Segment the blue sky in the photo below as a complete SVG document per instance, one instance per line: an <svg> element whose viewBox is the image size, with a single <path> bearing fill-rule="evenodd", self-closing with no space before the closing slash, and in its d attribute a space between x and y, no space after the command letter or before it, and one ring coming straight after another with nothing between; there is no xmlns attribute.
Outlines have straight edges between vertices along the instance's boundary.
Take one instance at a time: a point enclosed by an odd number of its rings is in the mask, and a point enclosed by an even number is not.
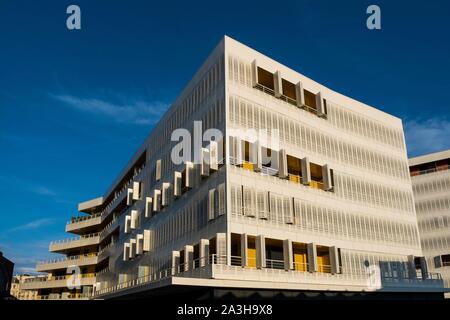
<svg viewBox="0 0 450 320"><path fill-rule="evenodd" d="M0 4L0 183L1 204L0 249L16 263L16 273L33 270L37 259L52 257L47 251L49 241L67 237L64 231L65 222L76 213L77 203L102 194L163 113L224 34L232 37L337 91L402 118L406 129L409 154L414 155L450 148L450 82L448 76L450 72L450 4L446 1L344 1L279 1L263 2L225 1L220 3L189 1L166 1L158 5L145 1L40 1L2 0ZM370 31L365 26L367 16L365 10L369 4L379 4L382 12L382 30ZM82 15L82 29L77 31L66 30L66 7L71 4L80 5Z"/></svg>

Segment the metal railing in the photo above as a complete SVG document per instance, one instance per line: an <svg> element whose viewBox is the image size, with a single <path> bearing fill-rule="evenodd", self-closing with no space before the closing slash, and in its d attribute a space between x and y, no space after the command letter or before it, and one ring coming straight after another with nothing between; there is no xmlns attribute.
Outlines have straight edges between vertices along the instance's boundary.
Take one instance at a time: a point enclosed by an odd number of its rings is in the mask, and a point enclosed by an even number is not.
<svg viewBox="0 0 450 320"><path fill-rule="evenodd" d="M273 96L275 97L275 92L274 90L263 85L259 83L257 83L254 88L255 88L263 92ZM297 100L289 97L283 94L282 94L277 98L288 103L292 105L297 106ZM314 108L305 104L299 108L303 109L308 112L317 115L318 113L317 108Z"/></svg>
<svg viewBox="0 0 450 320"><path fill-rule="evenodd" d="M307 263L299 262L295 262L294 260L293 265L294 272L295 271L305 272L309 271L309 264Z"/></svg>
<svg viewBox="0 0 450 320"><path fill-rule="evenodd" d="M261 91L270 95L275 96L275 92L274 90L263 85L259 83L258 82L255 86L255 88Z"/></svg>
<svg viewBox="0 0 450 320"><path fill-rule="evenodd" d="M54 241L50 242L50 245L60 244L72 242L76 241L83 240L100 236L100 232L98 232L94 233L85 235L82 235L78 237L65 239L59 240Z"/></svg>
<svg viewBox="0 0 450 320"><path fill-rule="evenodd" d="M141 285L153 283L161 281L169 278L176 275L181 274L185 272L201 268L209 264L227 264L227 255L222 255L212 254L207 257L196 259L187 263L181 263L176 266L159 271L151 274L135 278L135 279L122 282L116 285L112 286L102 289L94 291L94 296L97 296L111 293L125 289L135 287Z"/></svg>
<svg viewBox="0 0 450 320"><path fill-rule="evenodd" d="M288 174L288 176L289 180L295 183L300 184L301 184L301 177L298 175Z"/></svg>
<svg viewBox="0 0 450 320"><path fill-rule="evenodd" d="M324 188L324 184L322 182L314 180L311 180L309 186L316 189L323 190Z"/></svg>
<svg viewBox="0 0 450 320"><path fill-rule="evenodd" d="M89 258L97 257L98 255L98 253L89 253L87 254L77 255L66 257L64 257L56 259L52 259L44 261L40 261L36 264L39 265L62 262L66 261L81 260Z"/></svg>
<svg viewBox="0 0 450 320"><path fill-rule="evenodd" d="M228 260L226 255L222 255L212 254L207 257L196 259L187 263L179 264L173 267L164 269L153 273L130 280L125 281L109 287L97 290L94 290L93 297L109 294L122 290L135 287L155 283L176 276L183 276L183 273L193 271L200 269L208 265L217 265L227 267L240 267L243 269L256 269L256 258L247 257L247 266L242 267L242 256L230 256L230 266L227 266ZM367 279L367 274L355 272L349 272L343 273L343 270L340 266L336 274L331 274L331 265L318 264L318 270L310 275L317 277L339 277L339 279L358 280L363 280ZM436 273L427 273L427 279L420 276L416 278L382 277L382 281L387 280L388 282L395 281L407 281L412 282L416 281L437 280L442 280L440 274ZM281 271L285 269L284 260L266 259L266 267L261 269L261 272L266 272L271 269L277 269ZM293 269L288 271L299 272L304 274L308 273L309 268L309 263L297 262L293 262Z"/></svg>
<svg viewBox="0 0 450 320"><path fill-rule="evenodd" d="M317 113L318 113L316 108L311 107L307 105L303 105L301 108L308 112L309 112L313 114L317 115Z"/></svg>
<svg viewBox="0 0 450 320"><path fill-rule="evenodd" d="M278 174L278 170L274 169L270 167L262 166L261 171L260 171L262 175L266 175L275 176Z"/></svg>
<svg viewBox="0 0 450 320"><path fill-rule="evenodd" d="M76 294L70 294L66 295L62 294L42 295L39 295L35 298L38 300L61 300L70 299L68 300L77 299L87 299L91 298L92 295L90 294L74 293Z"/></svg>
<svg viewBox="0 0 450 320"><path fill-rule="evenodd" d="M101 217L101 213L96 213L96 214L85 216L76 217L72 217L70 221L67 222L67 224L72 224L84 221L87 221L96 218Z"/></svg>
<svg viewBox="0 0 450 320"><path fill-rule="evenodd" d="M297 100L289 97L283 94L278 98L286 102L295 106L297 106Z"/></svg>
<svg viewBox="0 0 450 320"><path fill-rule="evenodd" d="M319 264L317 266L317 272L324 273L331 273L331 265L327 265Z"/></svg>
<svg viewBox="0 0 450 320"><path fill-rule="evenodd" d="M91 278L96 276L96 273L88 273L84 274L70 274L61 276L43 277L37 277L26 279L25 278L24 283L45 282L51 281L55 281L71 279L78 279Z"/></svg>
<svg viewBox="0 0 450 320"><path fill-rule="evenodd" d="M231 256L230 259L231 265L236 266L241 266L242 264L242 260L241 256Z"/></svg>
<svg viewBox="0 0 450 320"><path fill-rule="evenodd" d="M266 259L266 268L275 269L285 269L284 260L278 260L270 259Z"/></svg>

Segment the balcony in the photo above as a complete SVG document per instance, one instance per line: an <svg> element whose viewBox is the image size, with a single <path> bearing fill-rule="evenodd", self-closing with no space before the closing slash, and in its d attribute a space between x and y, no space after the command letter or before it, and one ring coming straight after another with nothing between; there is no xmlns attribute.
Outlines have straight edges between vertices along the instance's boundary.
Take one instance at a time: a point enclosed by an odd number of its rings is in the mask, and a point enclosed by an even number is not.
<svg viewBox="0 0 450 320"><path fill-rule="evenodd" d="M71 221L67 222L65 230L67 232L76 232L85 231L100 224L102 220L101 213L91 215L87 216L76 217L72 217Z"/></svg>
<svg viewBox="0 0 450 320"><path fill-rule="evenodd" d="M47 277L43 277L26 279L25 282L20 285L20 288L24 290L48 289L51 288L62 288L76 286L76 285L83 286L88 286L93 285L96 281L96 273L86 273L88 274L72 275L68 275Z"/></svg>
<svg viewBox="0 0 450 320"><path fill-rule="evenodd" d="M67 239L51 242L49 246L49 251L54 252L61 252L75 248L83 247L93 245L99 244L100 240L100 233L92 233L94 234L84 235L77 238Z"/></svg>
<svg viewBox="0 0 450 320"><path fill-rule="evenodd" d="M381 284L380 288L370 287L373 275L359 273L354 270L348 270L344 273L334 274L326 272L327 265L322 265L323 271L315 272L306 272L308 265L303 263L294 264L294 270L285 270L281 260L266 260L267 267L258 269L254 267L244 267L240 266L241 256L231 256L231 265L226 265L227 257L213 254L204 259L196 259L188 263L188 265L183 264L130 280L105 288L95 291L93 297L99 298L111 295L118 296L132 292L138 292L171 285L192 285L198 281L198 285L205 285L204 279L212 279L220 282L211 281L209 285L214 286L220 285L235 286L238 282L240 287L251 288L259 288L305 290L367 291L406 291L429 292L441 292L443 288L443 282L439 274L429 274L426 280L420 277L414 278L397 278L382 277L378 279Z"/></svg>
<svg viewBox="0 0 450 320"><path fill-rule="evenodd" d="M91 298L91 294L87 294L77 293L73 294L67 293L68 294L63 293L61 294L39 295L36 298L36 300L87 300Z"/></svg>
<svg viewBox="0 0 450 320"><path fill-rule="evenodd" d="M65 269L69 267L74 265L79 266L93 265L98 263L98 253L91 253L89 254L79 255L61 258L62 259L56 259L40 262L37 264L36 269L37 272L41 272L60 269Z"/></svg>

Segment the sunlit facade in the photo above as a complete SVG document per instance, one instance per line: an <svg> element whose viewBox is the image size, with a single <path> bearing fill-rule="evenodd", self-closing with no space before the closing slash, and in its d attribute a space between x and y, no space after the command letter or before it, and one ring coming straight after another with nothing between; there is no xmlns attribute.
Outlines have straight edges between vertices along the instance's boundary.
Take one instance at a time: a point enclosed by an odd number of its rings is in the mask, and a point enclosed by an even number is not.
<svg viewBox="0 0 450 320"><path fill-rule="evenodd" d="M38 265L38 270L51 272L48 281L33 284L44 297L69 297L114 298L156 292L172 292L186 288L222 288L215 295L230 293L244 295L251 291L332 292L355 292L442 293L443 285L439 274L428 272L421 250L401 119L335 92L252 49L228 37L224 37L103 196L80 204L78 209L86 216L72 219L65 231L79 234L81 238L51 244L50 250L66 254L63 260ZM175 164L171 153L179 141L171 141L172 131L180 128L188 129L194 139L211 128L219 129L224 137L214 139L205 134L200 145L191 143L192 159ZM66 279L66 268L72 265L80 266L79 289L47 287L48 283ZM254 132L264 132L273 138L255 137Z"/></svg>

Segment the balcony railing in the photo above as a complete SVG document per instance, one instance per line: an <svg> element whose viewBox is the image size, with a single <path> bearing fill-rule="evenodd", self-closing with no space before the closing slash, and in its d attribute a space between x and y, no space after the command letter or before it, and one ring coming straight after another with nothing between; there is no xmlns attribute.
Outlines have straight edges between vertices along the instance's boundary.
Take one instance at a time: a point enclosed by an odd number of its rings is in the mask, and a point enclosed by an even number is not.
<svg viewBox="0 0 450 320"><path fill-rule="evenodd" d="M35 298L38 300L78 300L76 299L83 300L90 299L92 295L90 294L74 293L76 294L70 294L66 295L62 294L42 295L39 295Z"/></svg>
<svg viewBox="0 0 450 320"><path fill-rule="evenodd" d="M282 95L278 98L286 102L295 106L297 106L297 100L289 97L285 95Z"/></svg>
<svg viewBox="0 0 450 320"><path fill-rule="evenodd" d="M285 265L284 264L284 260L278 260L270 259L266 259L266 268L275 269L284 269Z"/></svg>
<svg viewBox="0 0 450 320"><path fill-rule="evenodd" d="M84 274L72 274L59 276L45 277L37 277L26 279L25 278L24 283L28 283L43 282L55 281L71 279L77 279L92 278L96 276L96 273L88 273Z"/></svg>
<svg viewBox="0 0 450 320"><path fill-rule="evenodd" d="M301 184L301 177L298 175L288 174L289 178L290 181L298 184Z"/></svg>
<svg viewBox="0 0 450 320"><path fill-rule="evenodd" d="M261 84L257 83L255 87L257 89L261 91L270 95L275 96L275 91L272 89L265 86Z"/></svg>
<svg viewBox="0 0 450 320"><path fill-rule="evenodd" d="M52 259L44 261L40 261L36 264L39 266L40 265L56 263L68 261L68 262L78 260L82 260L90 258L93 258L98 256L98 253L88 253L90 254L77 255L66 257L56 259Z"/></svg>
<svg viewBox="0 0 450 320"><path fill-rule="evenodd" d="M80 222L85 221L87 221L96 218L101 217L101 213L96 213L96 214L85 216L76 217L72 217L71 220L67 222L67 224L71 224Z"/></svg>
<svg viewBox="0 0 450 320"><path fill-rule="evenodd" d="M116 285L94 291L93 297L114 293L123 290L153 283L168 279L174 276L182 276L187 271L194 271L197 269L201 270L205 265L216 265L224 270L230 270L234 275L237 270L245 271L246 269L253 272L256 266L256 258L248 258L248 266L241 268L241 256L230 256L231 267L227 265L227 256L212 254L207 257L196 259L185 264L180 264L176 266L120 283ZM282 270L285 266L283 260L266 259L266 268L262 268L260 271L265 274L269 272L281 272L277 275L285 275L285 272L297 272L298 275L304 275L305 279L314 280L323 279L338 279L342 281L360 282L364 285L368 278L368 274L357 272L348 272L342 273L341 267L336 275L331 273L331 266L320 264L318 266L318 272L308 273L308 263L293 262L293 270L288 271ZM442 280L440 274L434 273L427 273L427 278L422 278L421 275L411 278L396 278L382 277L382 281L393 282L398 282L401 286L405 283L420 283L426 280ZM231 270L230 268L240 268Z"/></svg>
<svg viewBox="0 0 450 320"><path fill-rule="evenodd" d="M97 237L101 234L98 232L96 233L94 233L86 235L82 235L78 237L66 239L59 240L53 241L49 244L51 245L68 243L76 241Z"/></svg>
<svg viewBox="0 0 450 320"><path fill-rule="evenodd" d="M310 184L310 187L317 189L323 190L324 186L324 184L322 182L314 180L311 180L309 186Z"/></svg>
<svg viewBox="0 0 450 320"><path fill-rule="evenodd" d="M305 272L309 271L309 265L308 263L296 262L294 260L293 265L293 267L295 271Z"/></svg>

